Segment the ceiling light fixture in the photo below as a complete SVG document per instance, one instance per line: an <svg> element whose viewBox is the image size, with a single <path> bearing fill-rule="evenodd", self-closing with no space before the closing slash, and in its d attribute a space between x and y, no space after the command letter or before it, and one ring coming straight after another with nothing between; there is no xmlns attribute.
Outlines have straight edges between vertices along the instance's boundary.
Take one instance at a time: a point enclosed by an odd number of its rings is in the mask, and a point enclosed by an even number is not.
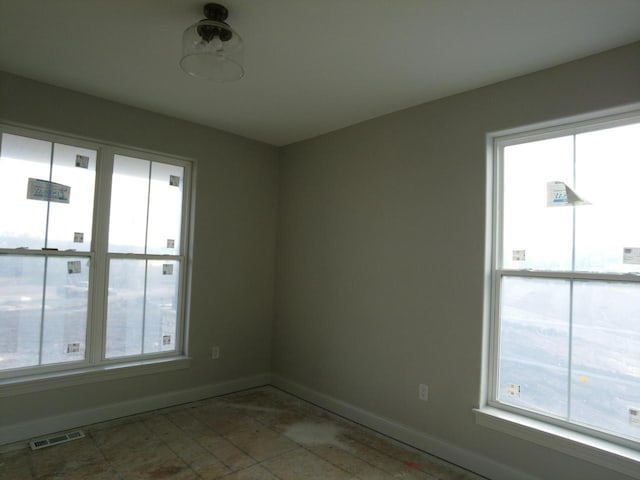
<svg viewBox="0 0 640 480"><path fill-rule="evenodd" d="M243 42L240 36L225 21L228 15L228 8L216 3L207 3L203 8L205 18L186 29L183 35L182 57L180 63L181 68L189 75L219 82L238 80L245 74L242 64L243 52Z"/></svg>

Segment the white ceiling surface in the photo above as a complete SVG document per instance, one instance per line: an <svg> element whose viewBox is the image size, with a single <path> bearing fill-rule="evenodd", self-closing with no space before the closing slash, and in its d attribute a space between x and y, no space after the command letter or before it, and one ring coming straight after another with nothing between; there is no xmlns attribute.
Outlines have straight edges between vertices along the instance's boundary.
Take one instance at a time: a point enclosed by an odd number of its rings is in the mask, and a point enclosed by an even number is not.
<svg viewBox="0 0 640 480"><path fill-rule="evenodd" d="M217 84L187 76L179 68L182 31L202 17L203 0L0 0L0 70L198 123L277 145L288 144L411 106L583 57L640 39L640 0L222 0L230 12L228 22L245 40L245 77L234 83Z"/></svg>

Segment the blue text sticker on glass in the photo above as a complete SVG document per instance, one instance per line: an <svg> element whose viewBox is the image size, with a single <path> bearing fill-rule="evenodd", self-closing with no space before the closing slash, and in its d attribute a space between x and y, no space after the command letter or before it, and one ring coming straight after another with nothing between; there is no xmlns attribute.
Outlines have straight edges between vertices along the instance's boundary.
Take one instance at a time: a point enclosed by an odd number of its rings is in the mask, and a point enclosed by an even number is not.
<svg viewBox="0 0 640 480"><path fill-rule="evenodd" d="M588 201L581 197L563 182L555 181L547 183L547 207L568 206L592 205Z"/></svg>
<svg viewBox="0 0 640 480"><path fill-rule="evenodd" d="M70 203L70 193L71 187L64 185L40 179L29 178L28 181L27 198L34 200L48 201L62 203Z"/></svg>
<svg viewBox="0 0 640 480"><path fill-rule="evenodd" d="M563 206L568 205L568 200L567 189L566 185L562 182L557 182L547 182L547 206Z"/></svg>

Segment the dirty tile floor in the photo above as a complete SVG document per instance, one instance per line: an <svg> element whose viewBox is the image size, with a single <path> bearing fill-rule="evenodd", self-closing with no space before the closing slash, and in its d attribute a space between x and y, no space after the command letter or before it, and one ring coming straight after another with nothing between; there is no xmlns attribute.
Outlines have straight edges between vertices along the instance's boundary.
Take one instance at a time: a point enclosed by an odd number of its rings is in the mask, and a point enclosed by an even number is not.
<svg viewBox="0 0 640 480"><path fill-rule="evenodd" d="M41 479L88 479L97 480L170 479L180 480L203 479L248 480L373 480L396 479L419 480L478 480L482 478L422 452L412 449L272 387L264 387L84 427L86 438L34 451L24 449L0 455L0 480Z"/></svg>

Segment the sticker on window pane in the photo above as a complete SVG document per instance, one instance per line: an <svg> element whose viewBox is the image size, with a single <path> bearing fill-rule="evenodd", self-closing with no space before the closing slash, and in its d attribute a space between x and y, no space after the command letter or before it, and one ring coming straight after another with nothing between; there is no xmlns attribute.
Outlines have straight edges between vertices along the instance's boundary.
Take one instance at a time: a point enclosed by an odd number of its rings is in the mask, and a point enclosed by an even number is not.
<svg viewBox="0 0 640 480"><path fill-rule="evenodd" d="M35 200L48 201L60 203L69 203L70 199L70 193L71 187L64 185L40 179L28 178L27 199Z"/></svg>
<svg viewBox="0 0 640 480"><path fill-rule="evenodd" d="M574 191L563 182L555 181L547 183L547 207L569 206L588 205L591 204L582 198Z"/></svg>
<svg viewBox="0 0 640 480"><path fill-rule="evenodd" d="M170 175L169 184L172 186L179 186L180 184L180 176Z"/></svg>
<svg viewBox="0 0 640 480"><path fill-rule="evenodd" d="M526 251L524 250L513 250L512 253L512 260L515 261L525 261L526 257Z"/></svg>
<svg viewBox="0 0 640 480"><path fill-rule="evenodd" d="M171 239L167 239L167 245L166 243L167 248L175 248L175 240Z"/></svg>
<svg viewBox="0 0 640 480"><path fill-rule="evenodd" d="M629 408L629 422L630 424L635 426L640 427L640 409L633 408Z"/></svg>
<svg viewBox="0 0 640 480"><path fill-rule="evenodd" d="M162 271L163 275L172 275L173 273L173 264L163 264Z"/></svg>
<svg viewBox="0 0 640 480"><path fill-rule="evenodd" d="M170 345L171 343L171 336L169 335L164 335L163 338L163 345Z"/></svg>
<svg viewBox="0 0 640 480"><path fill-rule="evenodd" d="M507 394L514 397L520 397L520 385L514 384L509 384L507 387Z"/></svg>
<svg viewBox="0 0 640 480"><path fill-rule="evenodd" d="M640 248L625 247L623 250L623 264L640 264Z"/></svg>
<svg viewBox="0 0 640 480"><path fill-rule="evenodd" d="M84 234L81 232L74 232L74 243L83 243L84 239Z"/></svg>
<svg viewBox="0 0 640 480"><path fill-rule="evenodd" d="M74 261L68 261L67 264L67 269L69 274L76 274L81 273L81 262L78 260Z"/></svg>
<svg viewBox="0 0 640 480"><path fill-rule="evenodd" d="M84 168L87 169L89 165L89 157L84 155L79 155L79 153L76 157L75 166L80 168Z"/></svg>
<svg viewBox="0 0 640 480"><path fill-rule="evenodd" d="M67 344L67 349L66 353L76 353L80 351L80 344L78 343L69 343L71 344Z"/></svg>

